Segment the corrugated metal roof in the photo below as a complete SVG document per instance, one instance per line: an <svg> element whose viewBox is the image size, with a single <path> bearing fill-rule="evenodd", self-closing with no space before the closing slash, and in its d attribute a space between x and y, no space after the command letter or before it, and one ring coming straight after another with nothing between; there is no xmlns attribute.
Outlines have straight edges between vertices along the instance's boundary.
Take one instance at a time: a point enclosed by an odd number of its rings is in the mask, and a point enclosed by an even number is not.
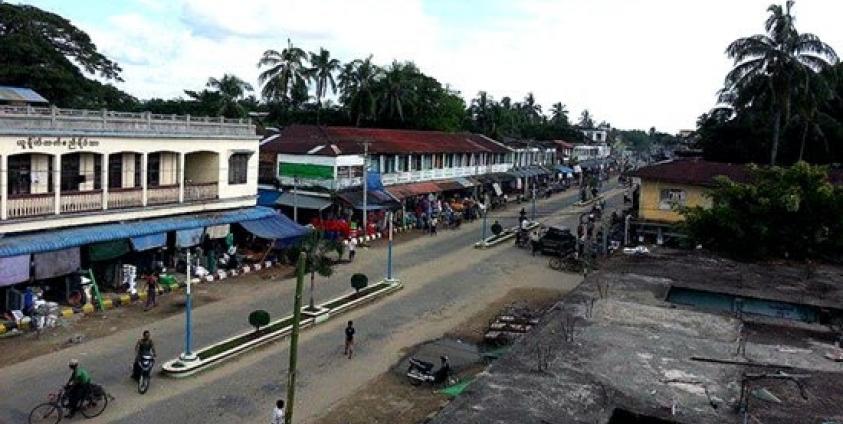
<svg viewBox="0 0 843 424"><path fill-rule="evenodd" d="M48 100L43 97L32 89L26 88L6 86L0 86L0 101L33 103L49 103Z"/></svg>
<svg viewBox="0 0 843 424"><path fill-rule="evenodd" d="M0 257L6 257L27 254L48 252L100 242L144 236L157 233L211 226L255 220L264 218L278 214L273 209L262 207L249 208L209 213L185 215L135 221L62 229L11 237L0 238Z"/></svg>

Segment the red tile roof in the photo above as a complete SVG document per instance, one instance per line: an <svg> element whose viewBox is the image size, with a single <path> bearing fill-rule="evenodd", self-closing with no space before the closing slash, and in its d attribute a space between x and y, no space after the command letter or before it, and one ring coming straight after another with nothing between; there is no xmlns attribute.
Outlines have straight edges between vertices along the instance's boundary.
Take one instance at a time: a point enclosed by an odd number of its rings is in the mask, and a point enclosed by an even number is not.
<svg viewBox="0 0 843 424"><path fill-rule="evenodd" d="M320 127L309 125L291 125L283 130L278 136L271 139L267 138L261 145L261 152L296 154L309 154L325 156L335 156L349 154L358 154L363 152L363 142L370 142L369 153L399 154L404 153L470 153L474 152L507 153L510 149L483 135L467 133L452 133L432 131L381 129L346 127Z"/></svg>
<svg viewBox="0 0 843 424"><path fill-rule="evenodd" d="M674 160L674 161L657 164L642 168L632 173L632 176L641 178L642 180L703 186L714 186L716 176L725 176L735 182L748 182L750 178L749 171L745 165L714 162L699 160Z"/></svg>

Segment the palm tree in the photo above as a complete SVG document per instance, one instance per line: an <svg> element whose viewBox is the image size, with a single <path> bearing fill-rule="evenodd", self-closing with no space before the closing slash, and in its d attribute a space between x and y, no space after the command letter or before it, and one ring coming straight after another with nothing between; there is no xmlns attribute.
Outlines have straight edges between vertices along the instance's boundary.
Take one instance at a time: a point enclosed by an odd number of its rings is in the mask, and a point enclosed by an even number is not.
<svg viewBox="0 0 843 424"><path fill-rule="evenodd" d="M305 272L310 273L310 290L309 309L314 310L315 308L314 294L316 273L324 277L330 277L333 272L334 261L327 256L331 252L337 252L338 256L342 256L343 245L334 241L323 238L320 231L310 231L301 241L298 247L300 251L306 253ZM299 257L297 253L295 257Z"/></svg>
<svg viewBox="0 0 843 424"><path fill-rule="evenodd" d="M309 60L311 66L307 71L309 76L315 83L315 93L317 104L316 122L319 126L322 103L321 100L325 95L329 87L332 94L336 92L336 82L333 75L340 70L341 66L340 61L330 56L330 52L321 47L319 53L309 52L310 57Z"/></svg>
<svg viewBox="0 0 843 424"><path fill-rule="evenodd" d="M781 5L770 5L767 10L770 14L765 23L766 33L738 39L731 43L726 50L728 57L734 61L734 68L726 75L725 86L721 93L721 101L733 102L738 108L760 103L769 102L773 114L770 164L775 166L783 120L786 124L789 118L794 87L810 75L826 69L839 60L833 49L812 33L798 33L794 24L794 17L791 12L794 1L788 0L783 8Z"/></svg>
<svg viewBox="0 0 843 424"><path fill-rule="evenodd" d="M581 113L580 118L578 124L581 128L586 128L586 129L594 127L593 117L590 112L585 108Z"/></svg>
<svg viewBox="0 0 843 424"><path fill-rule="evenodd" d="M830 149L822 127L821 122L831 125L839 126L838 120L819 109L834 98L834 93L827 80L819 75L811 75L795 89L795 106L798 118L802 125L802 130L798 161L803 161L806 145L809 135L814 135L823 140L827 154Z"/></svg>
<svg viewBox="0 0 843 424"><path fill-rule="evenodd" d="M394 61L384 73L382 92L379 96L381 103L381 112L391 119L397 118L403 123L405 114L404 112L408 107L412 107L415 101L415 97L411 79L413 75L418 73L418 70L412 62L404 64Z"/></svg>
<svg viewBox="0 0 843 424"><path fill-rule="evenodd" d="M472 100L472 104L469 108L470 114L478 129L485 135L490 135L494 130L493 106L494 102L485 91L480 91L475 99Z"/></svg>
<svg viewBox="0 0 843 424"><path fill-rule="evenodd" d="M535 98L533 92L527 92L529 93L525 96L523 104L521 104L521 109L528 123L532 123L536 122L540 118L542 110L541 105L536 104Z"/></svg>
<svg viewBox="0 0 843 424"><path fill-rule="evenodd" d="M551 110L552 116L551 121L555 124L559 126L568 126L569 123L568 111L565 104L558 102L553 104Z"/></svg>
<svg viewBox="0 0 843 424"><path fill-rule="evenodd" d="M293 46L288 38L288 46L280 52L271 49L264 52L258 63L258 68L269 67L260 73L258 79L259 83L263 85L262 96L267 99L288 103L296 86L305 83L306 85L307 71L303 63L306 56L304 50Z"/></svg>
<svg viewBox="0 0 843 424"><path fill-rule="evenodd" d="M225 73L221 79L211 77L206 84L207 88L214 90L221 96L217 113L222 116L245 116L246 112L239 101L245 97L246 93L253 91L253 86L234 75Z"/></svg>
<svg viewBox="0 0 843 424"><path fill-rule="evenodd" d="M374 119L377 105L377 97L374 91L374 85L382 76L383 71L372 62L372 55L369 55L365 60L355 60L346 64L338 77L341 94L341 100L355 120L355 125L359 127L364 118Z"/></svg>

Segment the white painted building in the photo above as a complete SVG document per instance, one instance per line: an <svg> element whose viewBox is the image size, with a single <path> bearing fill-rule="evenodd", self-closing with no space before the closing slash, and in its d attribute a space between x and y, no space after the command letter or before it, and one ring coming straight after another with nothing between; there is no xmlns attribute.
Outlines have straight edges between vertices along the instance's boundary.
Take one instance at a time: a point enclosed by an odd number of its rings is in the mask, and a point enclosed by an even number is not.
<svg viewBox="0 0 843 424"><path fill-rule="evenodd" d="M250 207L256 204L258 164L258 138L253 125L249 121L214 118L32 107L28 106L0 106L0 234L7 234L150 218L189 213Z"/></svg>

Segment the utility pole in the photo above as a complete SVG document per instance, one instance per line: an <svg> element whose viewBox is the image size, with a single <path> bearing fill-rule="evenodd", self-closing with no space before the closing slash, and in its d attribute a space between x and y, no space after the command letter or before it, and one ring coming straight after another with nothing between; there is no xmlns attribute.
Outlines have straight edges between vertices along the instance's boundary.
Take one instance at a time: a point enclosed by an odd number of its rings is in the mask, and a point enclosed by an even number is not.
<svg viewBox="0 0 843 424"><path fill-rule="evenodd" d="M387 270L387 274L386 281L390 282L394 281L392 275L392 260L393 238L393 212L387 212L388 222L388 247Z"/></svg>
<svg viewBox="0 0 843 424"><path fill-rule="evenodd" d="M368 234L367 222L368 218L367 201L368 181L368 150L369 142L367 141L363 143L364 149L363 179L363 221L363 229L364 241L365 243L365 238Z"/></svg>
<svg viewBox="0 0 843 424"><path fill-rule="evenodd" d="M298 341L300 326L302 297L306 255L303 251L299 256L296 269L296 288L294 301L293 322L290 340L289 362L287 392L287 400L285 412L285 422L288 424L292 423L295 395L295 391Z"/></svg>
<svg viewBox="0 0 843 424"><path fill-rule="evenodd" d="M293 209L294 207L293 214L293 221L297 223L297 214L298 208L297 199L297 195L298 177L294 177L293 180L293 192L294 202Z"/></svg>
<svg viewBox="0 0 843 424"><path fill-rule="evenodd" d="M185 347L184 351L180 356L181 361L193 361L197 359L196 355L192 353L192 336L191 313L192 308L191 289L191 259L190 250L188 247L186 254L186 298L185 315L186 319L185 326Z"/></svg>
<svg viewBox="0 0 843 424"><path fill-rule="evenodd" d="M484 197L483 212L483 216L482 235L481 242L485 241L487 232L487 217L489 206L489 195L487 192Z"/></svg>

